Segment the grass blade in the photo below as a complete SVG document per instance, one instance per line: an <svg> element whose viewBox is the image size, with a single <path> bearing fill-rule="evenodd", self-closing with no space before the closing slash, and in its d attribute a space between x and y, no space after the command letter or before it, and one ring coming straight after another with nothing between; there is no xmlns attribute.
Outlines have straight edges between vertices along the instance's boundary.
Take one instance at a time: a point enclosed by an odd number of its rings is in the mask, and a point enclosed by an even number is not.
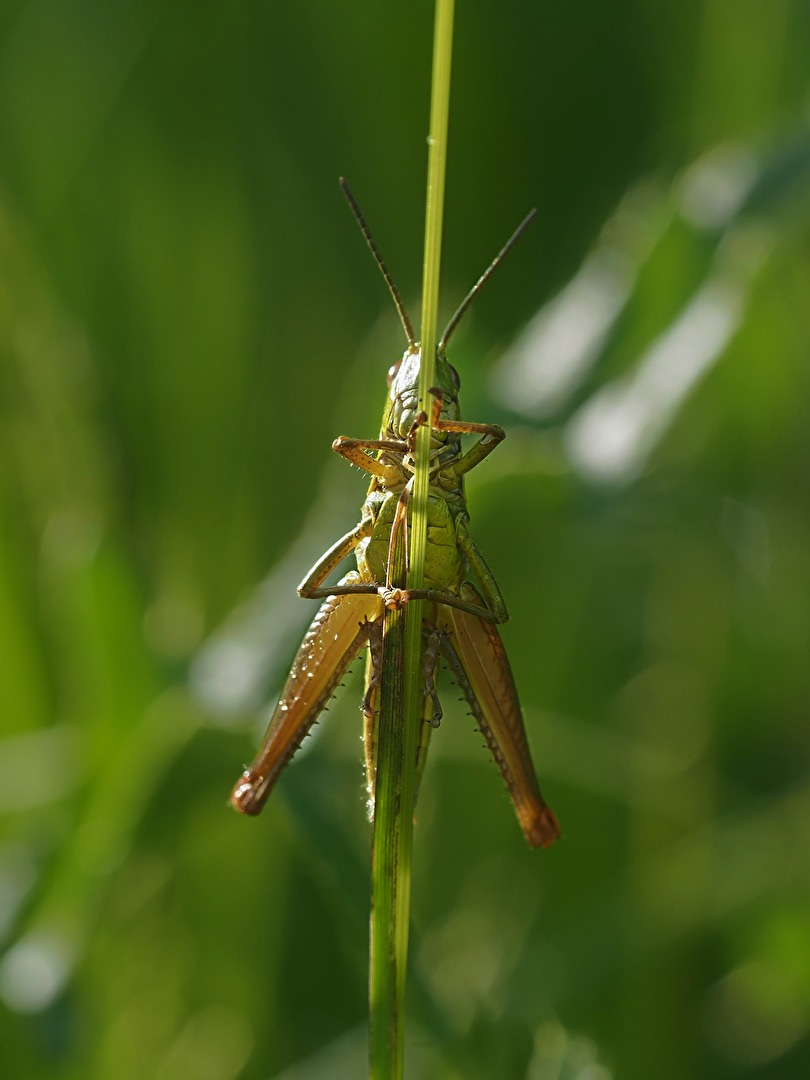
<svg viewBox="0 0 810 1080"><path fill-rule="evenodd" d="M422 601L412 601L405 609L389 613L386 618L378 739L373 848L370 979L370 1075L373 1080L400 1080L404 1071L404 1015L410 904L412 842L417 750L423 713L422 658ZM437 0L434 37L424 264L419 408L431 416L429 388L434 384L436 335L447 142L454 5L453 0ZM428 472L431 433L428 423L418 430L414 487L410 505L410 540L403 529L394 545L390 581L397 584L405 577L405 544L410 544L407 587L417 589L423 587L427 532Z"/></svg>

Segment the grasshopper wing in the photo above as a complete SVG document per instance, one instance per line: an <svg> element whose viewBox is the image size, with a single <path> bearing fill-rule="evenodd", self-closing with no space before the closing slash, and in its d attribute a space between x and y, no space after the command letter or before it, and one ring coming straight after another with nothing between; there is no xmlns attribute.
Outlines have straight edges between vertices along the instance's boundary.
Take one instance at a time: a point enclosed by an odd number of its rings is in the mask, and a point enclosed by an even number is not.
<svg viewBox="0 0 810 1080"><path fill-rule="evenodd" d="M252 815L260 813L277 779L315 722L350 665L368 641L368 624L381 616L382 602L374 593L330 596L324 601L305 636L253 764L242 775L231 793L231 804L241 813Z"/></svg>
<svg viewBox="0 0 810 1080"><path fill-rule="evenodd" d="M548 847L560 837L559 828L554 814L543 800L530 755L522 714L510 665L497 627L474 615L445 605L441 612L442 629L446 632L442 647L442 652L466 699L508 788L520 824L531 846Z"/></svg>

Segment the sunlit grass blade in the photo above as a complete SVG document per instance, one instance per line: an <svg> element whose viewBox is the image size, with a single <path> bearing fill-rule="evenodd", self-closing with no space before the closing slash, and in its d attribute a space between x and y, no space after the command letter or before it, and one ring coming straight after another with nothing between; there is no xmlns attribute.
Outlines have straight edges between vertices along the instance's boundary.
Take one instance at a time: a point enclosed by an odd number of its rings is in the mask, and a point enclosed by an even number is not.
<svg viewBox="0 0 810 1080"><path fill-rule="evenodd" d="M422 715L422 602L414 600L404 610L387 614L386 618L375 799L376 808L373 847L370 980L370 1076L376 1080L401 1078L404 1065L404 1015L409 923L413 816L416 782L416 761ZM434 381L436 336L454 10L453 0L437 0L434 37L425 241L419 408L431 416L429 389ZM414 487L411 501L410 540L405 529L395 551L390 581L395 582L404 568L405 544L409 544L408 588L423 588L426 547L430 426L428 422L417 432Z"/></svg>

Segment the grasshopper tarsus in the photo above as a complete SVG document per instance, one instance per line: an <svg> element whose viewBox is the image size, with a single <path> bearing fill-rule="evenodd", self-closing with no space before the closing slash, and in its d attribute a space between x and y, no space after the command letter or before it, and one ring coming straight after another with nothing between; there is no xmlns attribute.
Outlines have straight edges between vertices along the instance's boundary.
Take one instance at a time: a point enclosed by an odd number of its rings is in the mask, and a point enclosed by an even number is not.
<svg viewBox="0 0 810 1080"><path fill-rule="evenodd" d="M427 414L424 410L420 410L416 415L409 430L406 441L409 454L414 455L416 451L416 438L419 429L427 423L428 418Z"/></svg>

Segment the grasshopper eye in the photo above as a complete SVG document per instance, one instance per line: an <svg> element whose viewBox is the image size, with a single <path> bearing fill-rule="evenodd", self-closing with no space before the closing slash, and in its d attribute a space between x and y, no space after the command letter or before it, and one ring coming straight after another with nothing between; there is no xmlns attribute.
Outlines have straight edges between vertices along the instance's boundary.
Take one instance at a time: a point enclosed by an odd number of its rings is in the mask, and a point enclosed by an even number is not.
<svg viewBox="0 0 810 1080"><path fill-rule="evenodd" d="M456 391L460 390L460 377L456 369L452 365L448 364L449 369L451 374Z"/></svg>
<svg viewBox="0 0 810 1080"><path fill-rule="evenodd" d="M401 360L395 363L388 369L387 378L387 385L390 389L390 387L396 377L396 376L401 365Z"/></svg>

